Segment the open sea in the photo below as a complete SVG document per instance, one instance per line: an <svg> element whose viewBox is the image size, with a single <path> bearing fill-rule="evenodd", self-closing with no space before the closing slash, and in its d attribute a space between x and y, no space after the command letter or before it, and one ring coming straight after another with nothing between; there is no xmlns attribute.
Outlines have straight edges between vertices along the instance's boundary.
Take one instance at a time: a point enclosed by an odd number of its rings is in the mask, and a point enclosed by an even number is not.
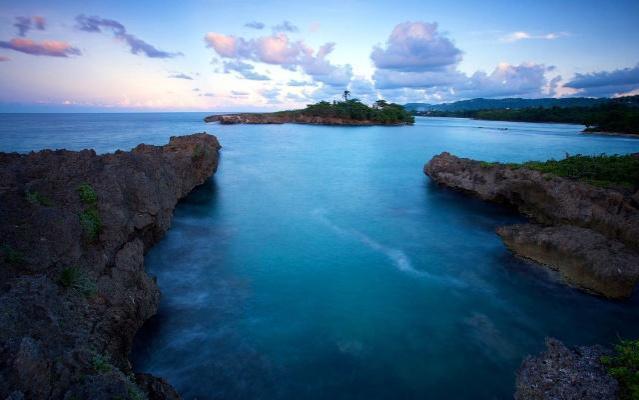
<svg viewBox="0 0 639 400"><path fill-rule="evenodd" d="M608 301L563 285L554 273L512 256L494 232L497 226L523 220L508 210L437 187L422 173L423 164L441 151L489 161L515 162L563 157L567 154L639 153L639 139L582 134L578 125L495 122L445 118L418 118L414 127L338 127L299 125L204 125L204 113L142 113L138 114L0 114L0 151L24 152L46 148L95 149L99 153L130 149L139 143L165 144L170 136L206 131L216 135L223 146L218 173L177 206L171 230L146 256L146 269L157 278L163 295L158 314L136 336L132 358L135 368L166 378L187 399L509 399L513 396L516 371L525 355L540 352L548 335L572 345L609 344L621 337L639 337L639 295L625 301Z"/></svg>

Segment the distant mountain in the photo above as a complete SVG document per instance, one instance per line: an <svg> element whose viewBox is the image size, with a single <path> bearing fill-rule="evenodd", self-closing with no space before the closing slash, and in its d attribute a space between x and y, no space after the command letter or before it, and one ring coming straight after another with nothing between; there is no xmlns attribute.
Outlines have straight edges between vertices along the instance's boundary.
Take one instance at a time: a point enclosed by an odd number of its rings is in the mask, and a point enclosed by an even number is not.
<svg viewBox="0 0 639 400"><path fill-rule="evenodd" d="M606 103L613 99L607 98L595 98L576 97L572 98L543 98L535 99L515 98L493 99L478 98L469 100L465 100L448 103L437 104L419 103L408 103L403 106L410 111L466 111L492 109L519 109L535 107L539 107L548 108L556 106L561 107L588 107Z"/></svg>

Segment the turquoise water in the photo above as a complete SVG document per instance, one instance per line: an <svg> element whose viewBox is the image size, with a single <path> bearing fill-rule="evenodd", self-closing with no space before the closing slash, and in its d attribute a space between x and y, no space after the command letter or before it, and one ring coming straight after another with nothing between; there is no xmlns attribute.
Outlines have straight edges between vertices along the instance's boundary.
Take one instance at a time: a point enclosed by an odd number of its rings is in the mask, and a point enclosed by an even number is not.
<svg viewBox="0 0 639 400"><path fill-rule="evenodd" d="M25 151L47 147L94 148L101 152L129 148L140 142L162 144L172 135L206 130L217 135L223 147L219 172L178 206L171 231L146 257L147 270L157 277L163 296L159 312L138 335L132 357L136 369L165 377L188 399L294 398L299 399L511 399L516 369L525 355L542 350L544 337L553 336L572 344L610 343L620 336L639 336L638 295L623 303L603 300L559 284L554 275L532 264L513 258L493 232L498 225L522 220L508 211L434 186L422 172L423 163L441 151L492 161L559 158L569 154L627 153L639 151L638 139L580 135L580 126L418 118L415 127L329 127L296 125L238 126L204 125L202 113L162 114L0 115L0 150Z"/></svg>

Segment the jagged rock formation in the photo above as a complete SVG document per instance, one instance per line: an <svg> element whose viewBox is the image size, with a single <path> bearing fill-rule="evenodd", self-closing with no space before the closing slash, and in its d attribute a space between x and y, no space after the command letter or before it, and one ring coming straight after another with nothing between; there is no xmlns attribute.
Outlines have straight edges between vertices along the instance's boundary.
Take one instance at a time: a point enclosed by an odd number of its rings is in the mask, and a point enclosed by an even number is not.
<svg viewBox="0 0 639 400"><path fill-rule="evenodd" d="M407 123L383 123L378 121L364 120L358 120L345 118L329 117L309 116L297 113L242 113L244 114L216 115L207 116L204 120L206 122L218 122L221 124L279 124L290 123L320 125L339 125L360 126L383 125L404 125Z"/></svg>
<svg viewBox="0 0 639 400"><path fill-rule="evenodd" d="M517 374L515 400L542 400L546 399L579 400L613 400L618 398L618 382L608 374L600 362L601 357L609 353L606 349L600 346L586 346L570 349L556 339L546 339L547 350L543 353L536 357L527 357L523 362Z"/></svg>
<svg viewBox="0 0 639 400"><path fill-rule="evenodd" d="M581 288L607 297L618 298L630 296L639 278L639 192L633 194L611 189L595 187L586 183L559 177L524 168L513 168L500 163L488 164L443 153L430 160L424 167L424 172L439 184L474 195L482 199L501 203L514 207L533 220L536 224L501 228L497 231L508 246L518 254L557 269L568 282Z"/></svg>
<svg viewBox="0 0 639 400"><path fill-rule="evenodd" d="M175 399L180 398L166 381L146 374L134 375L128 357L133 337L144 322L156 312L160 294L155 281L144 272L143 253L160 239L170 226L173 209L178 201L211 176L217 168L219 144L214 136L202 133L183 137L172 137L166 146L139 145L129 152L119 151L112 154L98 155L92 150L79 151L47 150L28 154L0 153L0 398L51 399L138 399L145 396L151 399Z"/></svg>

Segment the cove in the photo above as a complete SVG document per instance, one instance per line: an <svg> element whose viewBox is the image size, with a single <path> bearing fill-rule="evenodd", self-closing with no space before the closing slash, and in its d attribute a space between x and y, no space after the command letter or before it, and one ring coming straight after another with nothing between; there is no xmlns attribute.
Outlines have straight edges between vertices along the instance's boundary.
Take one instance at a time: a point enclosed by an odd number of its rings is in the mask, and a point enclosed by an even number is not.
<svg viewBox="0 0 639 400"><path fill-rule="evenodd" d="M586 295L557 281L557 277L534 265L511 256L493 231L499 225L517 221L519 217L498 206L486 204L437 187L421 174L423 163L441 151L492 161L521 161L577 154L625 153L639 148L637 140L579 135L580 126L492 122L451 119L418 119L415 127L323 127L298 125L213 127L224 147L219 173L178 207L171 232L147 257L147 269L157 277L164 295L160 312L139 335L134 356L135 367L167 378L187 399L220 398L512 398L514 374L524 356L542 350L544 337L552 335L570 344L610 343L620 336L638 335L637 296L626 302L613 302Z"/></svg>
<svg viewBox="0 0 639 400"><path fill-rule="evenodd" d="M187 399L235 398L500 399L512 398L516 370L524 356L542 351L545 336L555 337L570 345L604 344L639 335L638 296L622 302L599 299L566 286L545 270L510 255L493 231L497 226L518 221L520 217L503 208L460 195L436 186L422 172L423 163L442 151L486 161L512 162L563 157L568 154L630 153L639 151L639 139L579 134L582 126L478 121L446 118L419 118L413 127L337 127L294 125L203 125L201 113L171 113L163 114L54 114L2 115L0 146L3 151L27 151L45 148L94 149L99 153L131 148L139 143L164 144L170 136L207 130L218 137L223 147L218 173L178 205L169 233L146 256L146 269L157 278L163 294L159 312L138 334L132 357L136 369L166 378Z"/></svg>

